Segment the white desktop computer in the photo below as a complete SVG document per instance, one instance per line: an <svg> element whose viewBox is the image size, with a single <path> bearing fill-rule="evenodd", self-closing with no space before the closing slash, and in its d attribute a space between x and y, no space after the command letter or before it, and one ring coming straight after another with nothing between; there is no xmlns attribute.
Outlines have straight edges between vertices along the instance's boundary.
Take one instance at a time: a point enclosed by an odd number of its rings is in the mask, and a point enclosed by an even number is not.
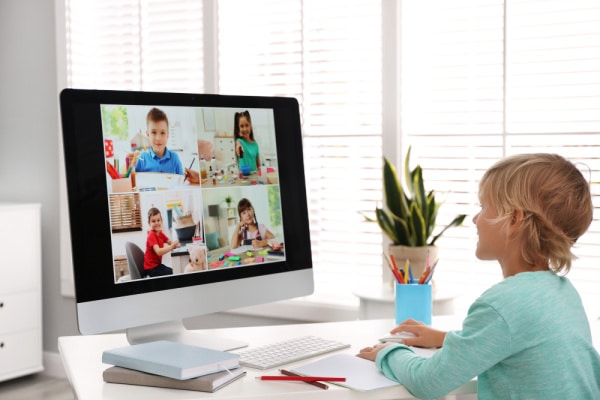
<svg viewBox="0 0 600 400"><path fill-rule="evenodd" d="M312 265L303 162L301 127L298 102L293 98L65 89L60 97L78 324L81 333L88 335L126 329L130 344L159 339L172 339L219 349L239 348L243 343L223 338L200 337L182 327L184 318L307 295L313 292Z"/></svg>

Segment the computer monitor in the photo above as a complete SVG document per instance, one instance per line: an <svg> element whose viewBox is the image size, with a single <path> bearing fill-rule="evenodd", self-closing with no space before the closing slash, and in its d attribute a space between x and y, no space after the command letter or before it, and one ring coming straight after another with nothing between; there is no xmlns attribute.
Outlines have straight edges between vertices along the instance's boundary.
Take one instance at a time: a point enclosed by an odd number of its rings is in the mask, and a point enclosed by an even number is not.
<svg viewBox="0 0 600 400"><path fill-rule="evenodd" d="M294 98L145 92L66 89L60 93L60 101L78 327L82 334L94 334L126 329L130 344L161 339L176 340L224 350L242 347L244 342L197 335L185 329L181 320L185 318L307 295L313 292L313 277L303 159L299 105Z"/></svg>

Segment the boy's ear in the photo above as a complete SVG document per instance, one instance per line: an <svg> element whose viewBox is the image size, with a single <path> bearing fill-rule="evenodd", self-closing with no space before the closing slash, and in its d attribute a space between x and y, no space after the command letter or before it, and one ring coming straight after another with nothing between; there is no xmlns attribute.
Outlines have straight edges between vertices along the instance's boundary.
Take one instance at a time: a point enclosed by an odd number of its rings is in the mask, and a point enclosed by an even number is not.
<svg viewBox="0 0 600 400"><path fill-rule="evenodd" d="M523 210L514 210L512 213L511 219L510 223L509 228L511 232L512 233L518 229L522 224L525 218Z"/></svg>

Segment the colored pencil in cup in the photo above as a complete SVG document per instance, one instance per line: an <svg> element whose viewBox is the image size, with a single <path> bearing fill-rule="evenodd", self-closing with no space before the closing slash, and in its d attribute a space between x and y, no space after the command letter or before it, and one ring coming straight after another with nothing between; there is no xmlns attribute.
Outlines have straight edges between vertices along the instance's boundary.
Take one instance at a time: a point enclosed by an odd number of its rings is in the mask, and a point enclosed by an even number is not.
<svg viewBox="0 0 600 400"><path fill-rule="evenodd" d="M403 282L403 278L400 271L396 270L390 261L384 253L383 255L388 266L390 270L394 276L396 280L399 284L402 284Z"/></svg>

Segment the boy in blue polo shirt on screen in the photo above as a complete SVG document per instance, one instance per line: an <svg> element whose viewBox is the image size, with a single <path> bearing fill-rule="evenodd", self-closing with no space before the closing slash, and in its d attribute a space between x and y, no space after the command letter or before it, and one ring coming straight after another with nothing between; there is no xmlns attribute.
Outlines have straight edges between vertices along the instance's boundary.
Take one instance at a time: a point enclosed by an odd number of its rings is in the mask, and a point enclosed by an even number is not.
<svg viewBox="0 0 600 400"><path fill-rule="evenodd" d="M174 152L167 149L167 144L169 137L169 127L167 115L161 110L157 108L152 108L147 115L147 136L150 142L151 148L141 153L136 163L135 168L135 172L156 172L169 173L183 175L184 171L178 155Z"/></svg>

